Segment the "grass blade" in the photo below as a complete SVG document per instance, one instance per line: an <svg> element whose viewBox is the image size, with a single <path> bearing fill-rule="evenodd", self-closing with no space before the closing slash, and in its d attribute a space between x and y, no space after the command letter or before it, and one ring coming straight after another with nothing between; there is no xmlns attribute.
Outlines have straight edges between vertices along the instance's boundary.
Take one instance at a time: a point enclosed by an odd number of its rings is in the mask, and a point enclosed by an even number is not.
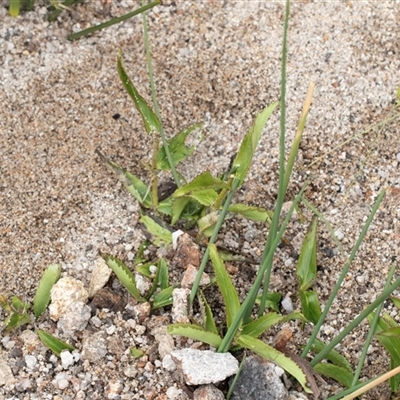
<svg viewBox="0 0 400 400"><path fill-rule="evenodd" d="M72 351L76 349L75 348L67 343L42 330L37 329L36 332L39 338L45 346L49 348L52 352L58 356L60 356L60 353L64 350Z"/></svg>
<svg viewBox="0 0 400 400"><path fill-rule="evenodd" d="M68 40L75 40L83 36L85 36L105 28L126 20L132 18L132 17L144 12L147 10L152 8L160 4L161 0L156 0L152 2L133 11L122 16L114 18L106 22L69 35L67 37Z"/></svg>
<svg viewBox="0 0 400 400"><path fill-rule="evenodd" d="M217 348L221 342L221 337L215 333L206 331L205 329L197 325L191 324L173 324L168 326L167 330L170 335L174 335L183 336L205 343Z"/></svg>
<svg viewBox="0 0 400 400"><path fill-rule="evenodd" d="M240 307L240 303L238 295L234 286L227 272L224 264L218 253L217 247L213 244L209 244L210 252L210 256L213 266L215 273L218 286L222 294L224 301L226 312L226 316L227 326L229 327L233 321Z"/></svg>
<svg viewBox="0 0 400 400"><path fill-rule="evenodd" d="M140 302L146 302L147 300L142 296L137 288L134 276L127 266L121 261L117 258L107 254L101 254L102 258L106 261L107 265L111 268L118 278L123 285L134 298Z"/></svg>
<svg viewBox="0 0 400 400"><path fill-rule="evenodd" d="M243 347L247 348L251 350L265 359L274 363L279 366L295 378L301 385L306 393L311 393L311 391L308 387L306 377L304 373L300 367L291 359L279 351L258 339L245 335L240 335L237 339L237 343Z"/></svg>
<svg viewBox="0 0 400 400"><path fill-rule="evenodd" d="M161 124L158 118L151 108L150 108L145 100L139 93L133 84L126 72L124 67L122 51L123 50L119 49L118 54L117 68L120 78L125 89L133 101L136 108L142 118L145 129L148 134L155 133L153 132L159 133L161 128Z"/></svg>

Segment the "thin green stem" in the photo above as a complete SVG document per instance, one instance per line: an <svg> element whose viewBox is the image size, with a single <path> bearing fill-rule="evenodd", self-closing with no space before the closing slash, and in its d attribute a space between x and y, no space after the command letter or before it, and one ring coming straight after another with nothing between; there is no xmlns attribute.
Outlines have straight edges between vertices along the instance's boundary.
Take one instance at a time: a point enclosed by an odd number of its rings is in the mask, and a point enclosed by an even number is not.
<svg viewBox="0 0 400 400"><path fill-rule="evenodd" d="M67 36L67 40L75 40L81 37L95 32L100 30L131 18L132 17L152 8L160 4L161 0L156 0L136 10L119 17L114 18L106 22L89 28Z"/></svg>
<svg viewBox="0 0 400 400"><path fill-rule="evenodd" d="M294 210L301 198L305 189L307 186L309 181L307 179L299 193L293 201L288 213L285 218L280 229L275 236L271 246L271 250L267 255L259 270L255 281L251 289L246 297L232 323L224 337L217 352L224 352L228 351L235 336L240 327L245 316L250 311L251 312L261 284L265 273L265 269L268 264L271 263L276 249L280 242Z"/></svg>
<svg viewBox="0 0 400 400"><path fill-rule="evenodd" d="M286 75L287 53L287 43L288 25L290 10L290 1L286 0L286 4L283 41L281 71L281 87L280 110L280 147L279 170L279 175L278 194L273 217L263 255L261 263L264 262L271 248L271 244L278 230L280 215L286 192L285 183L285 150L286 116ZM270 263L266 266L263 291L258 314L260 317L264 311L268 292L272 266L272 257ZM249 319L249 314L247 313L245 320ZM255 298L253 300L255 303Z"/></svg>
<svg viewBox="0 0 400 400"><path fill-rule="evenodd" d="M210 236L209 244L215 243L218 233L224 221L226 215L228 211L229 206L241 182L240 178L235 178L233 182L229 193L225 201L224 206L220 214L215 226L211 238ZM198 289L200 281L209 257L210 248L208 245L203 256L202 261L199 267L190 295L190 305L192 305Z"/></svg>
<svg viewBox="0 0 400 400"><path fill-rule="evenodd" d="M375 214L376 213L383 198L385 194L385 190L382 190L378 197L366 222L354 247L348 259L330 296L318 321L301 355L302 359L306 357L322 325L323 324L331 306L349 269L352 262L366 234Z"/></svg>
<svg viewBox="0 0 400 400"><path fill-rule="evenodd" d="M163 126L161 122L161 117L157 98L157 94L155 86L154 75L152 65L152 61L150 51L150 44L149 39L147 22L146 13L143 13L143 17L144 39L148 69L148 73L150 84L152 97L154 109L155 114L160 122L160 135L162 143L171 171L173 177L177 186L179 187L181 186L181 182L171 155L168 143ZM145 4L145 0L142 0L142 6L146 5Z"/></svg>
<svg viewBox="0 0 400 400"><path fill-rule="evenodd" d="M319 362L337 345L355 328L371 313L393 293L400 285L400 277L394 283L384 290L380 296L373 302L357 317L318 354L314 358L310 363L311 367L315 365Z"/></svg>
<svg viewBox="0 0 400 400"><path fill-rule="evenodd" d="M376 327L378 323L380 313L383 307L383 302L377 308L372 322L365 342L363 348L353 379L351 387L355 387L361 374L361 372L367 353L368 349L373 337ZM395 272L396 267L392 266L390 270L386 281L385 288L386 289L388 288L393 277Z"/></svg>

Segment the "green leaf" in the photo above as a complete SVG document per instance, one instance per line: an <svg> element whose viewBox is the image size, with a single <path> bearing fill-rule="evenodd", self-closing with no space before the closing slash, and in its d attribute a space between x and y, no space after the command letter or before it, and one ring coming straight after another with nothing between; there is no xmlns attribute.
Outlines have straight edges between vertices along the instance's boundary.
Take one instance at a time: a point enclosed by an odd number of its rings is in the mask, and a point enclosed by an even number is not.
<svg viewBox="0 0 400 400"><path fill-rule="evenodd" d="M163 214L170 216L172 216L172 201L171 197L168 198L163 200L159 203L157 207L157 211Z"/></svg>
<svg viewBox="0 0 400 400"><path fill-rule="evenodd" d="M400 336L400 327L395 327L397 328L392 328L381 332L376 335L378 336L384 336L388 337L395 336Z"/></svg>
<svg viewBox="0 0 400 400"><path fill-rule="evenodd" d="M168 326L167 330L169 334L187 337L201 342L206 343L216 348L218 348L222 340L219 335L212 332L209 332L197 325L191 324L173 324Z"/></svg>
<svg viewBox="0 0 400 400"><path fill-rule="evenodd" d="M60 356L60 353L64 350L72 351L76 349L75 348L67 343L42 330L37 329L36 332L39 338L45 346L49 348L55 355Z"/></svg>
<svg viewBox="0 0 400 400"><path fill-rule="evenodd" d="M168 266L165 260L166 259L161 258L158 263L158 270L159 274L158 278L158 282L161 289L167 289L169 286L169 277Z"/></svg>
<svg viewBox="0 0 400 400"><path fill-rule="evenodd" d="M0 305L7 313L11 313L12 311L12 309L8 302L7 298L4 295L0 295Z"/></svg>
<svg viewBox="0 0 400 400"><path fill-rule="evenodd" d="M316 325L321 315L321 309L317 294L314 290L306 290L304 291L300 291L300 297L302 308L303 313L306 319Z"/></svg>
<svg viewBox="0 0 400 400"><path fill-rule="evenodd" d="M337 350L331 350L325 358L325 359L338 366L345 369L346 370L350 373L352 373L352 367L345 357L340 354ZM326 346L323 342L317 339L315 339L311 348L311 350L317 353L321 352Z"/></svg>
<svg viewBox="0 0 400 400"><path fill-rule="evenodd" d="M201 191L205 189L211 189L215 190L224 189L229 189L229 185L225 182L217 178L213 177L209 171L206 171L194 178L192 181L187 184L182 186L175 191L173 195L174 198L184 196L193 196L196 191Z"/></svg>
<svg viewBox="0 0 400 400"><path fill-rule="evenodd" d="M229 327L233 321L238 312L240 307L240 303L238 295L234 286L226 270L225 266L218 253L217 247L213 244L209 244L210 252L210 256L216 277L217 283L223 297L226 311L226 318L227 326Z"/></svg>
<svg viewBox="0 0 400 400"><path fill-rule="evenodd" d="M235 204L230 206L227 211L234 213L239 214L246 218L251 220L263 222L263 223L270 219L270 215L271 213L264 209L259 207L244 205L246 204L242 204L238 203L240 204Z"/></svg>
<svg viewBox="0 0 400 400"><path fill-rule="evenodd" d="M147 230L153 237L152 241L156 246L161 247L168 245L172 243L172 233L167 229L158 224L154 219L146 215L142 215L139 221L144 224Z"/></svg>
<svg viewBox="0 0 400 400"><path fill-rule="evenodd" d="M234 173L236 178L240 179L240 184L242 184L247 174L249 169L260 138L263 130L267 121L279 103L275 102L267 107L257 115L254 124L246 134L241 144L236 157L232 164L231 173Z"/></svg>
<svg viewBox="0 0 400 400"><path fill-rule="evenodd" d="M202 291L199 289L198 293L198 297L203 317L205 331L212 332L218 335L218 330L215 324L214 317L211 308L208 303Z"/></svg>
<svg viewBox="0 0 400 400"><path fill-rule="evenodd" d="M389 353L396 367L400 365L400 338L396 336L384 336L379 333L398 327L397 323L392 319L389 315L385 314L384 317L379 317L375 332L376 337L379 341ZM375 313L370 313L367 318L369 323L371 324Z"/></svg>
<svg viewBox="0 0 400 400"><path fill-rule="evenodd" d="M183 211L191 201L192 201L190 197L183 196L183 197L176 198L172 199L172 208L171 206L172 219L171 224L174 225L179 219L180 218Z"/></svg>
<svg viewBox="0 0 400 400"><path fill-rule="evenodd" d="M30 315L26 313L18 314L20 313L12 313L4 320L3 324L5 332L8 332L14 329L16 329L26 324L30 323Z"/></svg>
<svg viewBox="0 0 400 400"><path fill-rule="evenodd" d="M218 220L220 212L218 211L214 211L207 214L198 220L198 225L200 233L204 235L206 237L210 237L212 234L215 226Z"/></svg>
<svg viewBox="0 0 400 400"><path fill-rule="evenodd" d="M117 67L120 78L126 90L132 99L134 103L136 108L142 117L146 132L150 134L151 133L155 132L159 133L161 130L161 124L156 115L151 108L150 108L145 100L139 93L128 76L124 68L122 51L119 48L118 54L118 58Z"/></svg>
<svg viewBox="0 0 400 400"><path fill-rule="evenodd" d="M279 303L282 297L282 294L278 292L269 292L266 298L265 309L271 309L277 312L281 311L280 310ZM262 294L261 294L257 296L256 300L256 304L260 304L262 296Z"/></svg>
<svg viewBox="0 0 400 400"><path fill-rule="evenodd" d="M274 312L270 312L255 320L247 324L242 327L241 333L253 337L258 337L268 329L276 324L285 322L291 320L297 319L301 320L305 320L303 315L297 311L289 314L285 316L279 315Z"/></svg>
<svg viewBox="0 0 400 400"><path fill-rule="evenodd" d="M100 151L96 150L96 154L98 154L101 160L111 172L115 173L120 181L122 182L127 189L144 207L149 208L152 206L152 198L150 190L146 184L145 184L138 178L121 167L116 163L110 160L101 153Z"/></svg>
<svg viewBox="0 0 400 400"><path fill-rule="evenodd" d="M399 309L400 309L400 298L399 298L392 296L390 298L395 306Z"/></svg>
<svg viewBox="0 0 400 400"><path fill-rule="evenodd" d="M185 146L185 141L189 134L195 130L202 127L202 124L195 124L186 129L179 133L175 136L167 141L168 145L174 165L176 165L190 155L195 150L195 146L189 147ZM164 147L160 147L158 151L157 158L157 169L164 170L170 170L170 166L166 155Z"/></svg>
<svg viewBox="0 0 400 400"><path fill-rule="evenodd" d="M145 354L144 351L133 347L130 350L130 352L131 356L135 358L136 359L140 358Z"/></svg>
<svg viewBox="0 0 400 400"><path fill-rule="evenodd" d="M171 286L166 288L160 292L156 294L152 303L152 309L155 309L167 306L172 304L173 300L173 292L174 288L175 287Z"/></svg>
<svg viewBox="0 0 400 400"><path fill-rule="evenodd" d="M140 302L146 302L147 300L142 296L137 288L134 276L127 266L121 261L117 258L107 254L101 254L102 258L106 261L107 265L111 268L118 278L123 285L134 298Z"/></svg>
<svg viewBox="0 0 400 400"><path fill-rule="evenodd" d="M311 393L311 391L308 387L306 377L301 368L292 360L279 351L258 339L242 334L236 340L237 343L243 347L247 348L251 350L268 361L270 361L279 366L291 375L300 383L306 393Z"/></svg>
<svg viewBox="0 0 400 400"><path fill-rule="evenodd" d="M317 276L317 261L316 257L317 235L317 230L318 218L314 217L309 227L308 232L304 240L301 250L296 272L299 280L300 286L300 291L305 291L311 287L315 281Z"/></svg>
<svg viewBox="0 0 400 400"><path fill-rule="evenodd" d="M30 306L31 305L27 302L22 301L19 297L14 295L14 296L11 297L11 304L13 309L18 313L26 313L28 309L29 311Z"/></svg>
<svg viewBox="0 0 400 400"><path fill-rule="evenodd" d="M137 272L147 277L148 278L153 278L155 277L153 273L150 271L150 267L153 266L154 266L154 262L147 262L147 263L139 265L138 264L135 268L136 272Z"/></svg>
<svg viewBox="0 0 400 400"><path fill-rule="evenodd" d="M340 367L336 365L325 363L317 363L313 368L317 373L333 379L348 388L352 387L353 375L347 369Z"/></svg>
<svg viewBox="0 0 400 400"><path fill-rule="evenodd" d="M45 270L40 281L37 289L35 295L33 302L33 307L34 313L36 318L43 314L50 301L50 292L55 283L57 282L60 277L61 273L61 266L56 264L52 264Z"/></svg>
<svg viewBox="0 0 400 400"><path fill-rule="evenodd" d="M273 312L269 312L271 313L266 314L259 318L246 324L242 328L241 333L253 337L259 337L263 333L269 328L274 325L282 321L284 317Z"/></svg>

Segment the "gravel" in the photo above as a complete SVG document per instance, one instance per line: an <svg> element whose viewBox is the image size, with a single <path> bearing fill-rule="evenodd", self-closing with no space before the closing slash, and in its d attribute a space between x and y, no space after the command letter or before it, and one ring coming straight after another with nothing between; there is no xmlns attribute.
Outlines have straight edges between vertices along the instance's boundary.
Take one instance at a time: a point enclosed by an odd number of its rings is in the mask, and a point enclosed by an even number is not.
<svg viewBox="0 0 400 400"><path fill-rule="evenodd" d="M94 155L97 149L146 181L148 177L149 141L116 72L116 47L122 47L128 71L139 91L149 98L140 16L75 42L67 42L66 35L137 8L139 1L87 2L62 13L56 22L48 24L43 3L17 18L8 17L4 0L0 4L0 130L2 137L0 173L0 294L15 294L31 302L43 269L54 262L62 265L62 277L73 277L88 286L100 252L108 252L128 262L137 251L144 235L137 225L140 207ZM314 176L305 196L330 222L343 248L337 248L324 224L320 223L318 242L319 275L316 288L322 300L326 300L381 188L388 188L387 196L351 269L320 337L328 341L382 291L388 271L399 255L400 139L398 120L387 120L400 79L399 3L395 1L306 1L295 1L291 9L288 62L287 123L288 143L293 137L310 79L316 82L313 101L287 200L291 201L309 172ZM281 36L284 7L283 1L167 1L149 13L152 53L163 123L169 136L194 122L205 121L205 137L194 156L180 168L190 178L207 168L214 172L223 171L258 111L279 97ZM151 332L155 325L168 325L170 316L168 311L141 319L116 279L109 289L125 298L126 308L96 308L84 331L70 338L80 354L60 359L47 352L32 331L33 325L2 335L0 359L0 397L8 399L186 399L188 390L175 373L166 371ZM278 113L269 122L248 178L237 200L272 209L276 196L278 161ZM295 263L307 226L299 214L291 223L285 237L290 244L277 252L271 284L297 305ZM233 219L219 241L252 258L261 255L266 228L256 223ZM355 365L368 327L364 323L341 343L338 349ZM375 341L362 375L368 378L388 369L389 359ZM255 273L249 265L231 269L242 297ZM66 339L47 313L34 326ZM292 324L295 348L308 334ZM369 398L390 399L390 393L382 385ZM143 350L146 354L137 360L129 356L131 346ZM322 390L325 398L338 388L330 380ZM176 339L176 348L189 346L184 339ZM397 310L388 306L387 311L398 320ZM181 271L170 271L179 280ZM304 208L303 213L307 219L311 213Z"/></svg>

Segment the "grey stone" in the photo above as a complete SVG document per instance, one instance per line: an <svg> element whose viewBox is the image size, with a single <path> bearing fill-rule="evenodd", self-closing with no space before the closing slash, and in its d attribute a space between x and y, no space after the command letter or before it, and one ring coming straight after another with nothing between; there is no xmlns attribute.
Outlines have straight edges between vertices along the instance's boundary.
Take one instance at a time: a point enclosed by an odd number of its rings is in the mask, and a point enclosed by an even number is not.
<svg viewBox="0 0 400 400"><path fill-rule="evenodd" d="M210 385L205 385L198 388L194 391L193 395L193 399L196 400L224 400L225 398L224 394L218 389L213 385L209 384Z"/></svg>
<svg viewBox="0 0 400 400"><path fill-rule="evenodd" d="M57 326L65 335L65 336L69 336L73 335L75 331L83 331L86 327L91 316L91 311L89 306L84 303L80 301L75 301L70 303L65 313L60 316Z"/></svg>
<svg viewBox="0 0 400 400"><path fill-rule="evenodd" d="M200 350L188 348L186 349L174 350L171 354L172 359L176 363L177 367L182 373L186 383L189 385L200 385L219 382L224 380L228 377L237 373L238 369L238 361L229 353L218 353L207 350Z"/></svg>
<svg viewBox="0 0 400 400"><path fill-rule="evenodd" d="M82 351L81 357L83 361L87 360L92 363L99 362L106 355L107 351L107 343L106 338L107 336L105 332L100 331L93 334L87 334L83 340Z"/></svg>
<svg viewBox="0 0 400 400"><path fill-rule="evenodd" d="M93 270L91 275L91 279L89 285L89 297L92 298L99 290L103 288L108 281L111 275L112 271L107 264L103 258L99 258L96 262Z"/></svg>
<svg viewBox="0 0 400 400"><path fill-rule="evenodd" d="M188 316L188 298L190 294L190 289L178 288L173 290L173 299L172 314L172 318L174 323L190 323Z"/></svg>
<svg viewBox="0 0 400 400"><path fill-rule="evenodd" d="M256 356L251 356L246 359L246 361L234 388L231 400L286 400L288 393L285 387L277 374L275 365Z"/></svg>
<svg viewBox="0 0 400 400"><path fill-rule="evenodd" d="M1 357L0 358L0 387L6 385L8 385L15 382L16 381L14 377L11 369L6 360Z"/></svg>

